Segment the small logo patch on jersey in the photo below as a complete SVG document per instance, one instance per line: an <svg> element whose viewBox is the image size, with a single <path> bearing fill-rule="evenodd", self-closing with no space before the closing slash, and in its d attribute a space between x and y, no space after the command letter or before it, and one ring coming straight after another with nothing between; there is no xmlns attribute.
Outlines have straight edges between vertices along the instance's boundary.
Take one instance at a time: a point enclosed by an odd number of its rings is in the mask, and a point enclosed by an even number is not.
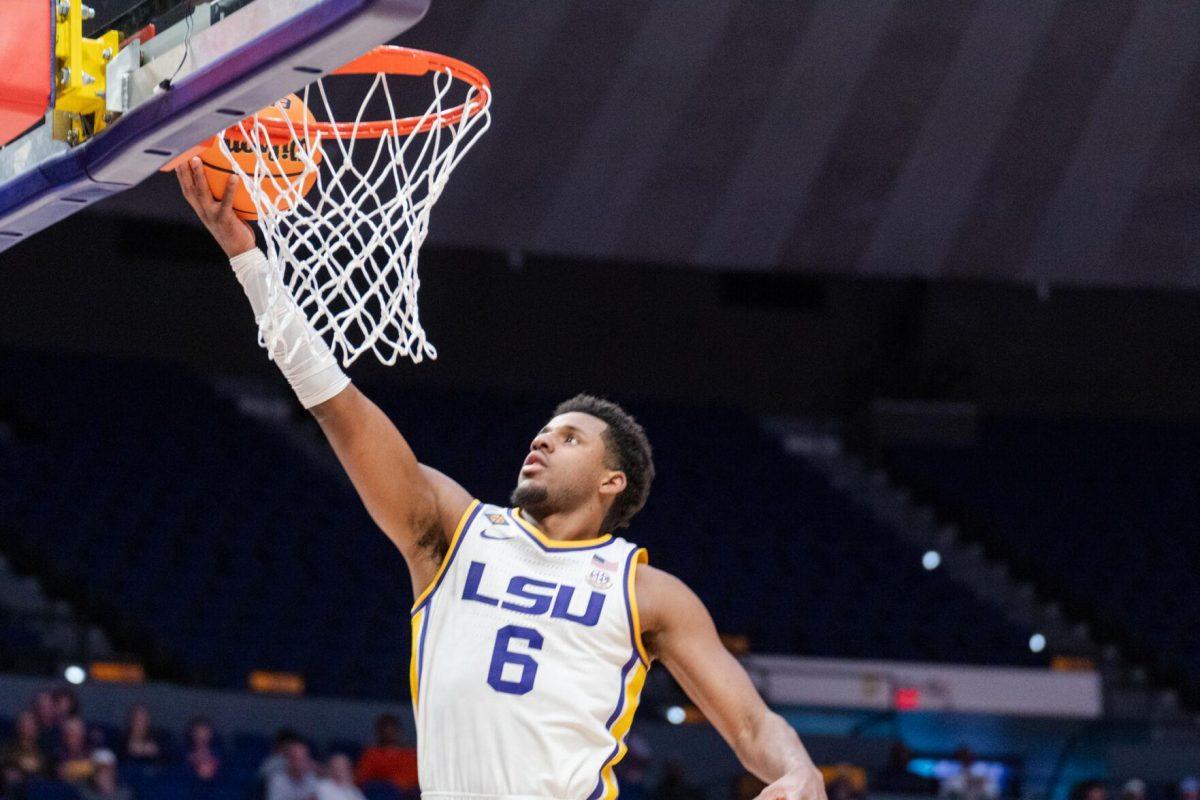
<svg viewBox="0 0 1200 800"><path fill-rule="evenodd" d="M504 533L499 535L492 533L493 529L491 528L486 528L479 533L482 538L494 540L506 540L514 538L513 534L509 533Z"/></svg>
<svg viewBox="0 0 1200 800"><path fill-rule="evenodd" d="M495 513L487 513L486 516L489 521L495 525L508 525L508 522L506 518L503 514Z"/></svg>
<svg viewBox="0 0 1200 800"><path fill-rule="evenodd" d="M613 584L612 576L606 571L599 569L593 569L588 574L586 578L587 583L597 589L604 591L608 590Z"/></svg>

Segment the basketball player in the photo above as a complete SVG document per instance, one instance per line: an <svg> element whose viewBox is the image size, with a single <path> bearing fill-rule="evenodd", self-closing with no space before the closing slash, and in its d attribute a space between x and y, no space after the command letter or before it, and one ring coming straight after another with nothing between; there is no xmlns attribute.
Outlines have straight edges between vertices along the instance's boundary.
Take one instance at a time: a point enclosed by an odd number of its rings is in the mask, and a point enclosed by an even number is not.
<svg viewBox="0 0 1200 800"><path fill-rule="evenodd" d="M654 471L650 447L640 426L617 405L584 394L564 403L534 437L519 471L511 508L480 503L450 477L420 463L386 415L350 383L323 342L317 354L301 346L290 362L279 356L305 336L308 323L285 293L266 294L264 276L269 268L251 227L232 213L233 187L217 202L210 192L198 158L176 169L186 199L226 253L258 320L280 335L280 351L271 353L301 402L315 416L375 522L404 555L414 588L413 645L410 676L418 737L420 783L424 800L609 800L618 794L613 768L626 752L625 741L647 671L655 658L663 663L752 773L769 784L758 800L825 800L823 781L793 729L765 705L742 668L723 646L704 604L681 581L646 564L646 552L606 531L625 527L645 502Z"/></svg>

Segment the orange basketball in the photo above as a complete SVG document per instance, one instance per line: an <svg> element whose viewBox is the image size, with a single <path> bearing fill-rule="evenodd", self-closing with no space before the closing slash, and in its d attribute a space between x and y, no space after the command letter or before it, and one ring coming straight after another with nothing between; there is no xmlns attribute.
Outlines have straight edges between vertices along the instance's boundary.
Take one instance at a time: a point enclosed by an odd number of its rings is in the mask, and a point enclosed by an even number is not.
<svg viewBox="0 0 1200 800"><path fill-rule="evenodd" d="M303 177L305 165L300 149L306 145L295 138L285 142L265 142L261 145L264 174L257 181L269 201L282 210L288 208L296 197L306 194L317 178L315 169ZM215 198L223 199L230 176L235 174L229 160L222 151L219 142L215 140L202 154L201 159L209 186ZM302 137L306 118L311 125L316 119L296 95L289 95L257 113L260 119L290 120L298 135ZM246 140L236 125L224 131L223 138L231 156L250 179L254 181L259 154L253 151L256 145ZM233 209L240 218L247 220L257 219L257 214L247 186L238 185L233 201ZM323 157L319 145L314 142L311 153L311 160L319 165ZM247 131L253 131L249 120L245 125ZM298 186L298 193L290 188Z"/></svg>

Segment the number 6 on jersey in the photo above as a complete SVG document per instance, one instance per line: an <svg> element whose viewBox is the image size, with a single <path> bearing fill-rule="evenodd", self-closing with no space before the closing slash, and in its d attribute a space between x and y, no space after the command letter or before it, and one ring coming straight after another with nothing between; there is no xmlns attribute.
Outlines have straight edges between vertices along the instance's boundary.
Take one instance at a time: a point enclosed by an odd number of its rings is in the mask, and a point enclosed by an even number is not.
<svg viewBox="0 0 1200 800"><path fill-rule="evenodd" d="M513 652L509 649L511 641L516 639L525 641L530 649L540 650L544 643L544 637L536 629L515 625L509 625L499 629L494 647L487 680L488 684L497 691L521 696L532 690L538 667L537 663L531 655L525 653ZM516 680L503 678L503 673L506 663L520 666L520 677Z"/></svg>

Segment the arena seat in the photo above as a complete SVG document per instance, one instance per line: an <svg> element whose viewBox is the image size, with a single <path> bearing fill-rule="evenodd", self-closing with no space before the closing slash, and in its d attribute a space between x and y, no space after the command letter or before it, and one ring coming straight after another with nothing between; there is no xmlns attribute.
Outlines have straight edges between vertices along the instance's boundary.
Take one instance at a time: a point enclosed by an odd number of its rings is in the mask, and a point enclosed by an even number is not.
<svg viewBox="0 0 1200 800"><path fill-rule="evenodd" d="M58 781L39 778L28 779L24 788L26 800L80 800L80 795L78 791L69 785Z"/></svg>
<svg viewBox="0 0 1200 800"><path fill-rule="evenodd" d="M309 462L278 429L242 414L206 380L181 368L149 363L12 353L0 355L0 406L21 417L32 432L0 444L0 525L12 533L1 546L36 566L42 578L78 603L106 610L146 651L163 654L192 681L241 688L253 668L300 672L312 694L406 697L411 591L402 558L373 525L343 475ZM964 589L920 568L920 553L850 502L804 463L789 456L745 414L718 408L682 408L635 405L654 444L659 473L650 501L628 536L649 548L652 562L681 576L708 602L720 629L746 635L757 652L979 663L1044 664L1027 650L1027 637ZM396 420L418 454L486 500L505 501L531 437L545 420L556 399L366 386L366 390Z"/></svg>
<svg viewBox="0 0 1200 800"><path fill-rule="evenodd" d="M377 781L370 781L363 785L362 790L367 800L406 800L406 795L393 785L389 783Z"/></svg>
<svg viewBox="0 0 1200 800"><path fill-rule="evenodd" d="M986 546L1061 601L1076 614L1093 622L1103 634L1127 645L1134 654L1167 674L1183 678L1194 693L1200 688L1200 619L1179 609L1194 608L1200 596L1195 577L1200 560L1200 544L1195 535L1195 520L1200 517L1200 489L1194 468L1200 454L1200 431L1193 426L1125 420L1066 420L1012 417L987 420L974 446L909 445L895 450L890 458L897 475L983 540Z"/></svg>

